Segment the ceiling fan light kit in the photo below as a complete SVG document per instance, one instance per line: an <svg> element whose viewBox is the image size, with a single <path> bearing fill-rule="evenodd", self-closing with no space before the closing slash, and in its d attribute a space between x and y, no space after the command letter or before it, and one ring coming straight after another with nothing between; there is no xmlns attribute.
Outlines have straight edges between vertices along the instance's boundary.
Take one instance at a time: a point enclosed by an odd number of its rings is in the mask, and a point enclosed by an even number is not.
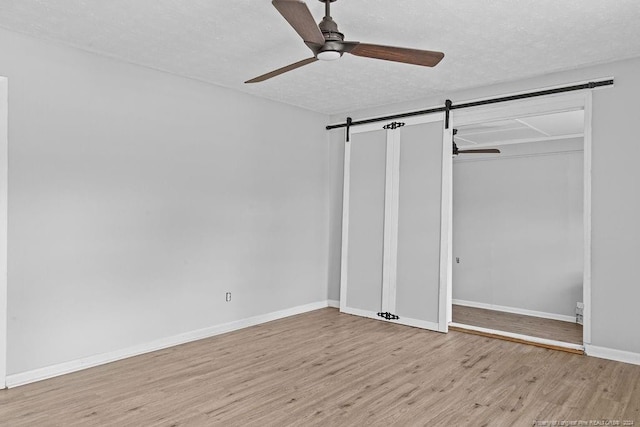
<svg viewBox="0 0 640 427"><path fill-rule="evenodd" d="M362 43L355 41L344 41L344 34L339 31L337 24L331 16L330 11L331 3L337 0L318 0L325 4L325 15L321 22L317 25L306 4L300 0L273 0L272 4L298 34L312 52L314 56L246 81L245 83L255 83L260 82L319 60L328 61L338 60L345 52L357 56L423 66L432 67L438 64L444 56L443 52L430 51L415 49Z"/></svg>
<svg viewBox="0 0 640 427"><path fill-rule="evenodd" d="M331 50L328 50L320 52L316 55L317 59L324 61L333 61L339 59L342 55L340 52Z"/></svg>

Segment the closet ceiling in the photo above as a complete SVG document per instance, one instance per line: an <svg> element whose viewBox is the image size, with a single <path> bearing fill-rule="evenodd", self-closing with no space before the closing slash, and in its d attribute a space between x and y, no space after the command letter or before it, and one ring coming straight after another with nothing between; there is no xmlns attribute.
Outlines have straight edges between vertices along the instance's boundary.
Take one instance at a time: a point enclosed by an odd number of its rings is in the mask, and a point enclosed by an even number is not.
<svg viewBox="0 0 640 427"><path fill-rule="evenodd" d="M445 57L437 67L431 68L368 59L348 55L335 62L317 62L260 84L244 85L247 79L311 56L309 51L268 0L235 0L226 2L206 0L0 0L0 27L141 65L325 113L343 113L363 108L421 98L470 87L476 87L640 55L640 9L636 0L597 1L593 0L547 0L529 1L495 0L487 3L470 0L406 0L399 2L380 0L340 0L332 4L332 15L348 39L446 52ZM316 0L306 0L318 22L323 14L323 4Z"/></svg>
<svg viewBox="0 0 640 427"><path fill-rule="evenodd" d="M526 117L457 127L458 132L454 139L459 148L490 147L521 143L550 141L561 139L582 138L584 130L584 111L580 110Z"/></svg>

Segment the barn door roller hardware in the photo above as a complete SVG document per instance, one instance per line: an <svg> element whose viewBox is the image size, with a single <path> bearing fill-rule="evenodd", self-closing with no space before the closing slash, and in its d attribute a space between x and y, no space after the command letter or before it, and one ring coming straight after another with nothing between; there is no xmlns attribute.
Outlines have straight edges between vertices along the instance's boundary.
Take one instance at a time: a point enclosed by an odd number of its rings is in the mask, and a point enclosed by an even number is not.
<svg viewBox="0 0 640 427"><path fill-rule="evenodd" d="M386 122L397 119L442 112L446 113L447 118L451 110L467 108L498 103L530 98L568 92L587 89L594 89L598 87L609 86L614 84L614 79L608 79L579 84L543 90L481 100L458 104L454 104L448 101L445 106L379 117L354 121L349 119L348 122L325 126L327 130L379 122Z"/></svg>
<svg viewBox="0 0 640 427"><path fill-rule="evenodd" d="M350 140L350 129L352 121L352 119L351 117L347 117L346 122L346 141L349 142Z"/></svg>
<svg viewBox="0 0 640 427"><path fill-rule="evenodd" d="M399 318L400 317L396 315L388 312L380 312L376 314L378 315L376 316L381 317L387 320L398 320Z"/></svg>
<svg viewBox="0 0 640 427"><path fill-rule="evenodd" d="M452 101L448 99L445 102L445 129L449 129L450 117L450 113L452 105Z"/></svg>

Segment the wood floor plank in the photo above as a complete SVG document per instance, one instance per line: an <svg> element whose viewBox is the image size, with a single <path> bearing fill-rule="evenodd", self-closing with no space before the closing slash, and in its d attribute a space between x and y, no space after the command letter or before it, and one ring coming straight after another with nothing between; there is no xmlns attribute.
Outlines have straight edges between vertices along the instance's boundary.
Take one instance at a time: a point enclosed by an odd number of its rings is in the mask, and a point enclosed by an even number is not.
<svg viewBox="0 0 640 427"><path fill-rule="evenodd" d="M523 338L518 338L507 335L500 331L491 332L479 331L464 325L459 326L449 325L449 331L454 331L473 334L491 338L499 339L519 343L536 346L544 348L568 352L581 355L585 352L581 349L570 348L567 346L550 344L538 342L530 338L526 338L523 334Z"/></svg>
<svg viewBox="0 0 640 427"><path fill-rule="evenodd" d="M317 426L510 425L532 425L533 420L632 420L640 424L640 366L587 357L456 332L444 334L339 313L334 309L324 309L109 364L13 389L0 391L0 425L17 426L141 426Z"/></svg>
<svg viewBox="0 0 640 427"><path fill-rule="evenodd" d="M458 305L453 304L453 322L468 325L501 331L508 332L576 344L583 344L583 329L582 325L574 323L498 311Z"/></svg>

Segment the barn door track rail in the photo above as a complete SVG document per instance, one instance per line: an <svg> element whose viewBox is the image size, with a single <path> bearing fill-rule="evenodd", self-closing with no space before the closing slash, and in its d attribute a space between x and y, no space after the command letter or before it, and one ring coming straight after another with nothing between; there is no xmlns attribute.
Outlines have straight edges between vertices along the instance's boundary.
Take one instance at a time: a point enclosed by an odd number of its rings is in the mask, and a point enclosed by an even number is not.
<svg viewBox="0 0 640 427"><path fill-rule="evenodd" d="M437 107L426 109L360 120L353 121L349 116L345 122L326 126L327 130L342 128L347 128L347 142L349 139L349 133L350 127L355 126L373 123L382 122L409 117L445 112L445 128L449 129L449 114L451 110L461 109L512 101L575 91L589 89L594 89L600 87L614 85L614 79L607 79L584 83L529 92L506 96L490 98L474 101L455 104L450 100L446 100L445 105L441 107Z"/></svg>

